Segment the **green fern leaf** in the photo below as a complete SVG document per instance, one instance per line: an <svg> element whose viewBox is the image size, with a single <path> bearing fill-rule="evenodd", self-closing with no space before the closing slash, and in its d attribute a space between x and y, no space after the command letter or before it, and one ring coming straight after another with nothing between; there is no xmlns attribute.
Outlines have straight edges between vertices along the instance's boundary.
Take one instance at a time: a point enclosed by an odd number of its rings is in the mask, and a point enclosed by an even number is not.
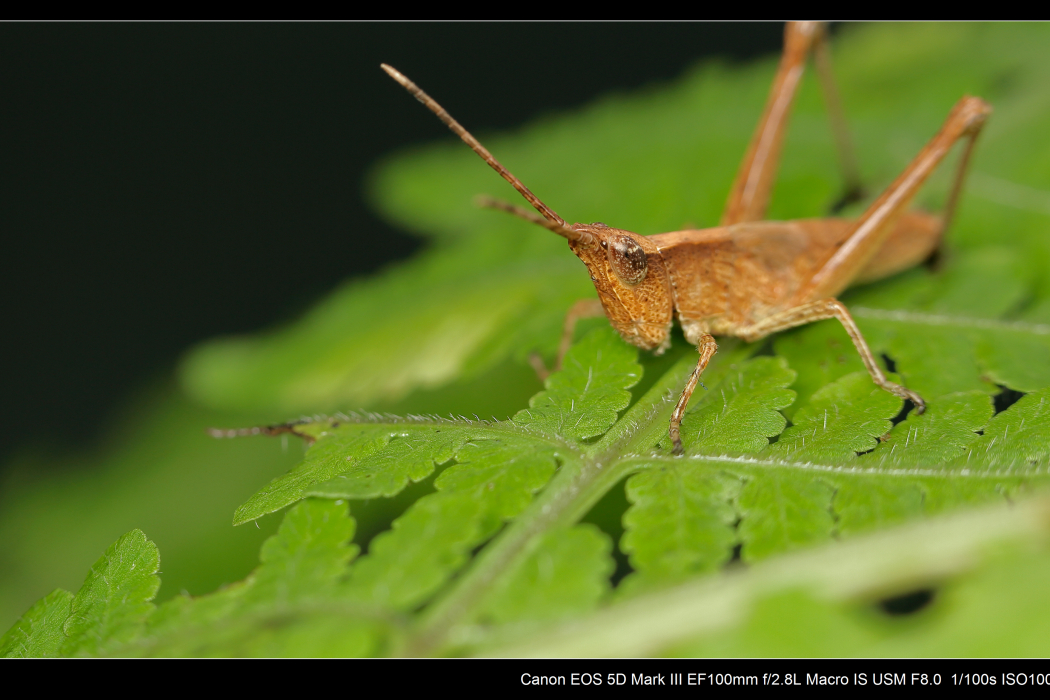
<svg viewBox="0 0 1050 700"><path fill-rule="evenodd" d="M629 389L640 380L642 371L636 360L638 351L622 343L609 343L608 334L595 332L589 335L571 349L564 359L565 371L553 374L546 382L547 389L539 393L530 400L529 408L516 414L513 419L515 423L554 436L578 440L594 437L605 433L617 419L619 411L627 407L631 398Z"/></svg>
<svg viewBox="0 0 1050 700"><path fill-rule="evenodd" d="M533 625L579 616L593 610L610 589L609 579L614 567L609 555L613 545L608 536L592 526L581 524L567 530L552 530L536 541L532 551L503 576L483 604L479 606L478 620L488 624L526 623Z"/></svg>
<svg viewBox="0 0 1050 700"><path fill-rule="evenodd" d="M116 541L91 569L83 585L72 600L69 616L64 622L63 629L66 637L59 650L60 656L97 655L114 646L132 641L141 633L147 619L155 608L151 602L161 584L157 574L160 562L158 550L140 531L131 531Z"/></svg>
<svg viewBox="0 0 1050 700"><path fill-rule="evenodd" d="M277 533L266 541L261 551L261 564L246 581L203 597L180 596L161 606L152 617L146 634L134 644L124 647L123 654L157 656L309 656L368 655L376 646L382 627L368 618L367 612L346 603L343 584L351 560L357 555L357 546L351 543L355 524L344 501L306 499L288 511Z"/></svg>
<svg viewBox="0 0 1050 700"><path fill-rule="evenodd" d="M0 638L0 656L7 658L37 658L57 656L66 638L63 629L63 625L69 616L73 595L66 590L57 589L38 601Z"/></svg>

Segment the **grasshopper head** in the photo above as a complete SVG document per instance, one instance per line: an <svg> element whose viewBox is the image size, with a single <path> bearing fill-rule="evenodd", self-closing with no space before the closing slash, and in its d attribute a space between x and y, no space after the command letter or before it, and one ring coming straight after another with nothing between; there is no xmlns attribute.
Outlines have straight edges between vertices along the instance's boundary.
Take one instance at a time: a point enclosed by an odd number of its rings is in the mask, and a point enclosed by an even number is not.
<svg viewBox="0 0 1050 700"><path fill-rule="evenodd" d="M670 282L665 264L657 246L645 237L623 230L612 228L600 223L584 224L572 224L571 229L581 235L569 239L569 247L586 265L608 318L614 327L626 341L641 348L661 353L669 344L669 334L673 317L673 306Z"/></svg>
<svg viewBox="0 0 1050 700"><path fill-rule="evenodd" d="M639 347L660 352L668 346L673 310L671 291L667 269L656 245L639 235L600 224L569 224L535 195L435 101L404 75L384 63L382 68L420 102L429 109L535 208L539 216L511 205L486 198L481 201L481 205L502 209L546 228L567 239L572 250L587 265L608 319L625 340Z"/></svg>

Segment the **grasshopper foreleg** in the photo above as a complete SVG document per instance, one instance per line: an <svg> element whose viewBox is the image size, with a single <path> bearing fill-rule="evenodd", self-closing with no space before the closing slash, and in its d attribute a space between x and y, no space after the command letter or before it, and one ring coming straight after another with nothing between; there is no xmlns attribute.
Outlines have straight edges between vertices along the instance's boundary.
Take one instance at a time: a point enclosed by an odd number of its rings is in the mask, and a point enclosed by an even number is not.
<svg viewBox="0 0 1050 700"><path fill-rule="evenodd" d="M567 313L564 320L562 333L553 371L561 371L564 357L571 346L577 323L582 319L604 316L605 312L599 299L583 299L576 302ZM542 359L538 353L533 353L528 360L542 383L550 375L551 371L547 369Z"/></svg>
<svg viewBox="0 0 1050 700"><path fill-rule="evenodd" d="M709 333L701 333L697 347L700 356L698 362L687 383L670 419L669 434L673 444L673 454L678 455L683 454L683 448L680 436L680 426L684 416L685 410L703 372L711 358L717 350L717 345L714 338Z"/></svg>

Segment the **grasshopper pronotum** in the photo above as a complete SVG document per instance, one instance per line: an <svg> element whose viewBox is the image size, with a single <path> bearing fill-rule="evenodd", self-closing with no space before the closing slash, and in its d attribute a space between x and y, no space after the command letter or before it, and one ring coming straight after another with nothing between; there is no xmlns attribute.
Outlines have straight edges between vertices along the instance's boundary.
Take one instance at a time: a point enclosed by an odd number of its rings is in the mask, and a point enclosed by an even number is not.
<svg viewBox="0 0 1050 700"><path fill-rule="evenodd" d="M763 220L774 181L788 116L808 55L814 51L850 193L858 190L853 158L831 77L824 25L807 22L787 24L784 49L767 103L739 169L718 227L645 236L599 224L569 224L541 201L438 104L401 73L384 64L383 69L426 106L539 211L539 215L509 204L488 200L488 206L506 210L566 238L572 251L586 264L600 299L579 301L567 314L556 369L568 348L578 319L604 314L627 342L658 353L668 348L672 323L676 316L687 340L698 348L699 360L683 391L670 420L669 431L675 455L683 453L679 430L687 404L706 366L717 349L714 335L727 335L753 341L782 330L824 319L837 318L846 329L874 382L887 391L912 401L920 414L926 406L920 395L887 379L845 306L834 297L852 284L879 279L918 264L936 252L956 206L970 153L991 108L978 97L965 96L953 107L940 130L890 186L856 219L830 218L780 222ZM958 139L968 138L943 215L906 210L914 195Z"/></svg>

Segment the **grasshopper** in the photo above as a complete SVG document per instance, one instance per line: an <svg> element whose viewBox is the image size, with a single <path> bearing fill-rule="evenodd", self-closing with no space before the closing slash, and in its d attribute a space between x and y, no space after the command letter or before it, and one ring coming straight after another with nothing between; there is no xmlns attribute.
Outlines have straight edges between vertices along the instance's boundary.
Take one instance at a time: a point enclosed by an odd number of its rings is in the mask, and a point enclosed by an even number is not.
<svg viewBox="0 0 1050 700"><path fill-rule="evenodd" d="M439 118L534 207L539 215L507 203L486 199L485 205L510 212L566 238L571 251L587 266L599 298L577 302L567 313L555 369L559 369L578 319L604 314L626 342L658 354L669 348L672 323L676 317L688 342L696 347L700 356L670 418L669 433L676 456L683 453L679 429L688 403L717 346L714 336L733 336L751 342L783 330L833 317L843 324L875 385L912 402L919 414L926 408L919 394L887 379L846 307L835 297L849 286L886 277L930 259L938 251L955 209L975 140L992 109L982 99L965 95L951 110L941 128L898 177L857 219L830 218L764 222L791 107L809 54L813 52L847 185L847 200L856 198L859 191L856 167L831 73L824 24L805 22L786 25L784 48L767 102L734 181L719 227L644 236L598 223L570 225L529 190L443 108L400 72L383 63L382 68ZM938 215L908 209L917 191L954 145L961 138L967 139L943 213Z"/></svg>

